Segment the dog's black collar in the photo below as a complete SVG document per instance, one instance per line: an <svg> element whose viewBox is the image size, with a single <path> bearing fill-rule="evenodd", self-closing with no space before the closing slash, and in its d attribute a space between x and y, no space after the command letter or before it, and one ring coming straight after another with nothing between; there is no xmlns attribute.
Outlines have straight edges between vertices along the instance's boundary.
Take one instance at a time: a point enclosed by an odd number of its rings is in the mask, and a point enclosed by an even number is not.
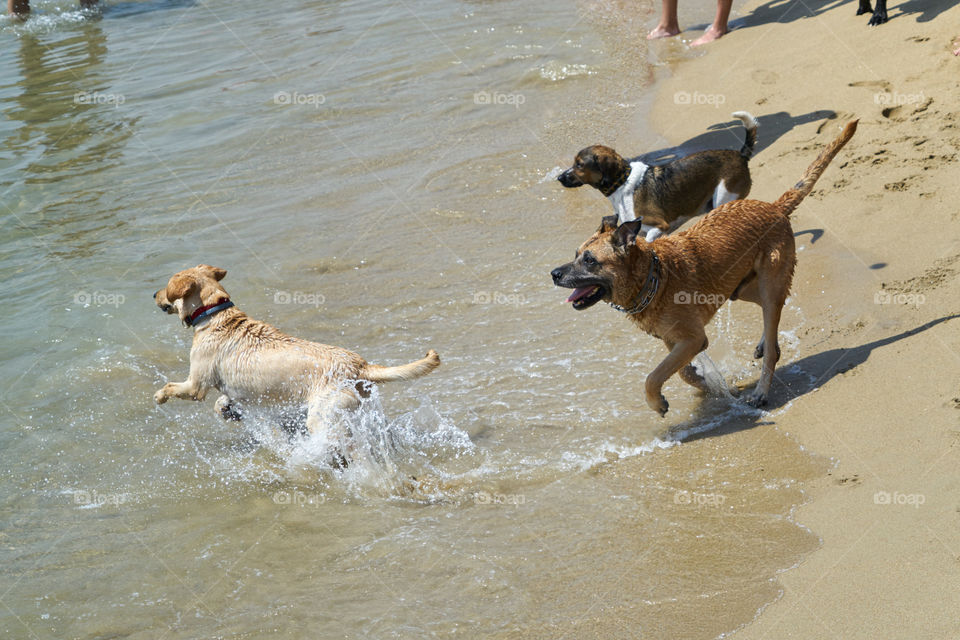
<svg viewBox="0 0 960 640"><path fill-rule="evenodd" d="M632 170L631 164L625 162L626 166L622 168L620 174L615 178L608 181L605 177L599 186L600 191L604 196L609 197L627 182Z"/></svg>
<svg viewBox="0 0 960 640"><path fill-rule="evenodd" d="M661 273L660 262L655 252L652 252L652 258L646 279L638 295L634 305L628 309L612 303L607 303L614 309L628 315L634 315L640 313L652 302L658 291L661 279Z"/></svg>

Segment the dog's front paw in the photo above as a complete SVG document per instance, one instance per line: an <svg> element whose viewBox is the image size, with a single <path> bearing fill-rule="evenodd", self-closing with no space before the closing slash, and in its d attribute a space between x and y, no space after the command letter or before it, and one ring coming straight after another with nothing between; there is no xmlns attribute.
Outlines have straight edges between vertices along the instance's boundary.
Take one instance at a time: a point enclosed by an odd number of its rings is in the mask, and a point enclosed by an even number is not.
<svg viewBox="0 0 960 640"><path fill-rule="evenodd" d="M868 21L868 26L876 26L887 22L888 19L887 14L884 10L883 12L874 12L869 22Z"/></svg>
<svg viewBox="0 0 960 640"><path fill-rule="evenodd" d="M856 16L857 15L861 15L865 13L872 13L873 9L869 1L860 0Z"/></svg>
<svg viewBox="0 0 960 640"><path fill-rule="evenodd" d="M752 406L756 408L760 408L767 405L767 398L766 394L756 389L747 399L747 403Z"/></svg>
<svg viewBox="0 0 960 640"><path fill-rule="evenodd" d="M156 404L159 405L164 404L168 400L168 396L166 394L165 389L160 389L155 393L153 397Z"/></svg>
<svg viewBox="0 0 960 640"><path fill-rule="evenodd" d="M665 397L661 394L658 399L655 400L648 397L647 400L648 405L662 417L664 417L668 411L669 405Z"/></svg>

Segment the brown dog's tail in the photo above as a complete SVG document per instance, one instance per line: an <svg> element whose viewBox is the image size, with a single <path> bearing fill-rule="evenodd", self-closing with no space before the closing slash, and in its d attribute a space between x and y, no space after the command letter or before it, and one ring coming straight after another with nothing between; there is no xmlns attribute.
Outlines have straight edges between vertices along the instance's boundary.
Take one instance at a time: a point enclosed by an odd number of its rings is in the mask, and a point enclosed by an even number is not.
<svg viewBox="0 0 960 640"><path fill-rule="evenodd" d="M825 169L839 151L853 136L857 128L858 120L853 120L847 124L840 135L823 150L817 158L807 169L799 182L786 192L773 204L786 215L789 216L809 193Z"/></svg>
<svg viewBox="0 0 960 640"><path fill-rule="evenodd" d="M740 150L740 155L744 158L748 160L752 157L754 147L756 143L758 123L756 119L749 113L745 111L738 111L731 114L733 118L740 120L746 130L745 139L744 143Z"/></svg>
<svg viewBox="0 0 960 640"><path fill-rule="evenodd" d="M441 364L438 354L431 348L424 358L405 365L386 367L368 363L360 374L360 378L377 383L415 379L428 374Z"/></svg>

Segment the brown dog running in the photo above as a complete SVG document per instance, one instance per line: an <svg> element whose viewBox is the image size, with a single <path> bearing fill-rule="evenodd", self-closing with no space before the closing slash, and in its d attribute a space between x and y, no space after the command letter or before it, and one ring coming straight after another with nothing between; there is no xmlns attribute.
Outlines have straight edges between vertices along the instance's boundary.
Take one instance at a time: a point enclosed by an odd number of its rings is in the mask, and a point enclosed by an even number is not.
<svg viewBox="0 0 960 640"><path fill-rule="evenodd" d="M636 159L631 161L624 158L611 148L603 145L594 145L581 150L575 157L573 166L559 175L557 179L564 187L573 188L591 185L609 198L620 223L642 218L642 232L649 243L661 235L672 232L693 217L704 214L728 202L746 197L752 187L748 164L756 142L757 120L744 110L731 114L743 123L746 131L745 140L740 150L720 149L701 151L662 165L650 166Z"/></svg>
<svg viewBox="0 0 960 640"><path fill-rule="evenodd" d="M853 120L808 168L799 182L773 203L747 200L733 201L711 212L686 231L648 242L638 239L640 220L617 225L616 216L605 217L599 230L578 249L576 260L551 271L555 285L575 290L568 299L578 311L604 300L622 311L644 331L664 341L670 353L647 377L645 385L646 404L663 416L669 408L661 392L663 383L677 371L685 382L703 390L705 382L690 363L697 354L706 349L708 343L704 327L726 300L742 299L762 306L763 334L754 356L763 359L762 372L749 403L757 407L765 404L780 351L776 338L782 309L790 288L796 260L794 237L788 217L811 190L825 168L856 131L857 121Z"/></svg>
<svg viewBox="0 0 960 640"><path fill-rule="evenodd" d="M169 382L153 396L158 405L172 397L202 401L212 387L221 392L215 408L224 419L240 419L239 406L246 402L259 404L268 403L306 411L306 427L310 433L317 433L334 422L337 411L358 408L360 398L369 394L366 384L415 379L427 374L441 364L437 353L430 349L425 358L402 366L384 367L368 363L356 353L340 348L292 337L265 323L252 319L234 306L220 282L226 275L226 270L202 264L177 273L154 295L157 305L165 312L178 315L183 323L194 331L188 380L181 383Z"/></svg>

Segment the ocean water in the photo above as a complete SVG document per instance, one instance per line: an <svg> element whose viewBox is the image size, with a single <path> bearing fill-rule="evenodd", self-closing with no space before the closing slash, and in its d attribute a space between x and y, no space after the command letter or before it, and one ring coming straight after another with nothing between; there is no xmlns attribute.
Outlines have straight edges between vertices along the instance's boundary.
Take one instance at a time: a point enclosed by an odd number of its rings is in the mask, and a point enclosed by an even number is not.
<svg viewBox="0 0 960 640"><path fill-rule="evenodd" d="M604 306L577 314L551 284L549 270L570 258L609 206L596 192L562 190L554 178L579 148L600 141L640 152L654 139L643 118L656 73L643 36L655 17L652 2L398 2L106 1L98 11L80 11L75 3L41 0L25 24L0 18L0 217L0 289L5 303L0 372L0 633L10 638L116 638L281 637L714 638L745 623L779 594L776 575L818 544L815 536L789 521L805 479L822 467L757 413L723 392L701 397L676 379L665 387L672 409L662 420L643 403L642 380L664 355L663 347ZM156 308L150 296L176 271L202 262L228 269L224 285L242 310L298 336L349 348L378 364L400 364L437 349L444 365L421 381L383 386L351 420L358 460L345 470L334 470L318 441L278 435L268 412L231 425L214 415L213 400L153 405L152 393L167 381L187 378L190 333ZM750 355L761 324L753 310L723 309L710 329L710 358L701 361L718 387L757 376ZM796 332L804 317L789 304L781 328Z"/></svg>

